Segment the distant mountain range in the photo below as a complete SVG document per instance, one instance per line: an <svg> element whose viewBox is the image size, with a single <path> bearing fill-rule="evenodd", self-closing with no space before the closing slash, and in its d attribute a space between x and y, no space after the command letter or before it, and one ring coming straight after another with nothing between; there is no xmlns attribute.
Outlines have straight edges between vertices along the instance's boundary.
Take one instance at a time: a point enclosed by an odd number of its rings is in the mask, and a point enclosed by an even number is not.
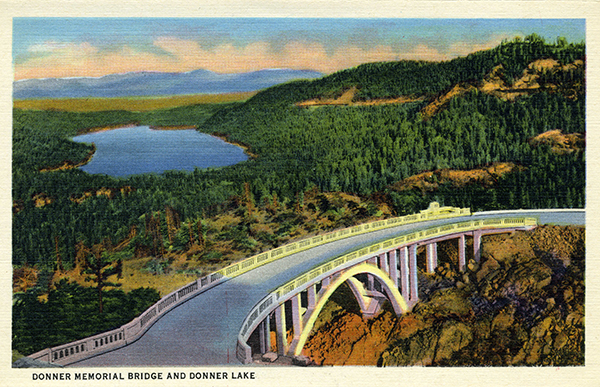
<svg viewBox="0 0 600 387"><path fill-rule="evenodd" d="M258 71L244 73L222 74L206 70L197 70L184 73L142 72L135 72L111 75L95 78L88 77L74 78L53 78L20 80L13 83L13 99L48 98L116 97L196 94L203 93L212 94L255 91L275 85L297 79L306 79L321 78L323 74L315 71L305 70L277 69L266 69Z"/></svg>

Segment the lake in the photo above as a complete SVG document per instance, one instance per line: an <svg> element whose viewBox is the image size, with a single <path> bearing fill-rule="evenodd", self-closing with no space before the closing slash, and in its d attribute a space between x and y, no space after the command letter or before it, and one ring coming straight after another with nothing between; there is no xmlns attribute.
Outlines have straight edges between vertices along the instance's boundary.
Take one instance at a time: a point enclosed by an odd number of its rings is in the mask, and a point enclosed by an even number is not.
<svg viewBox="0 0 600 387"><path fill-rule="evenodd" d="M192 130L154 130L147 126L137 126L109 130L82 135L74 137L72 141L86 143L95 143L96 151L89 163L79 168L91 174L105 174L113 176L125 176L146 173L160 173L170 170L180 170L191 171L197 168L219 167L232 165L249 159L240 147L228 143L218 138Z"/></svg>

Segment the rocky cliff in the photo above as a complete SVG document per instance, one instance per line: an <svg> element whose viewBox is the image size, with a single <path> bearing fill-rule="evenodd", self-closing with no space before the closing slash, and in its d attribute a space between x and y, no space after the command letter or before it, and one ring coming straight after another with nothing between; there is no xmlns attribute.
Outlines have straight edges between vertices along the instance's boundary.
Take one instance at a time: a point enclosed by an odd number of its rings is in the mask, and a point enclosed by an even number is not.
<svg viewBox="0 0 600 387"><path fill-rule="evenodd" d="M341 294L331 302L317 329L305 346L304 353L317 363L324 365L373 365L388 366L411 365L442 366L469 366L544 365L563 366L584 364L585 229L580 227L543 226L529 232L516 232L511 235L488 236L483 239L483 255L481 266L470 260L467 273L458 273L455 267L456 257L455 241L439 245L440 266L435 274L420 274L419 285L421 302L409 313L397 318L389 308L372 320L365 320L347 298L350 294Z"/></svg>

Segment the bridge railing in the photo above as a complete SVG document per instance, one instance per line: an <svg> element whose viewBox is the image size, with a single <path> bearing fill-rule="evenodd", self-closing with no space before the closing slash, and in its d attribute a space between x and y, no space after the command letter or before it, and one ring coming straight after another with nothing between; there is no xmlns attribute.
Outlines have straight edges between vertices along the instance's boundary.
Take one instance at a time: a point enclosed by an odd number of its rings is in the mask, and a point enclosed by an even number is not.
<svg viewBox="0 0 600 387"><path fill-rule="evenodd" d="M295 242L255 255L200 278L166 295L136 318L130 322L116 329L73 342L43 350L27 356L31 358L66 365L122 347L139 339L156 321L173 308L203 292L219 284L263 265L310 248L353 236L397 226L419 222L472 215L469 208L446 207L439 207L438 203L432 202L428 209L419 212L421 213L371 222L311 237Z"/></svg>
<svg viewBox="0 0 600 387"><path fill-rule="evenodd" d="M465 221L426 228L418 231L404 233L380 242L374 243L330 260L313 268L274 290L253 307L243 323L238 337L237 354L239 359L246 359L249 348L246 343L250 335L256 327L258 322L262 321L275 307L306 288L311 284L319 281L346 267L352 266L369 259L378 254L386 251L393 246L397 247L443 236L489 228L503 228L532 227L537 225L537 220L533 218L524 218L509 217L505 218L497 218Z"/></svg>

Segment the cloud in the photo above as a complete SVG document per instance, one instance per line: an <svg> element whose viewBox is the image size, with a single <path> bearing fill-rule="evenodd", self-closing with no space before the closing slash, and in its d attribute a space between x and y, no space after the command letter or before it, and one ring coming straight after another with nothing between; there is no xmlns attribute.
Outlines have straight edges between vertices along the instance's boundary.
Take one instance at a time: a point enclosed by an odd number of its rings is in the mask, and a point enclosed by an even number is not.
<svg viewBox="0 0 600 387"><path fill-rule="evenodd" d="M39 54L52 53L60 55L72 55L76 53L88 55L96 53L97 49L87 42L83 42L79 44L57 42L53 41L48 41L43 43L39 44L32 45L28 47L27 52L31 54Z"/></svg>
<svg viewBox="0 0 600 387"><path fill-rule="evenodd" d="M269 68L311 69L328 73L370 62L387 61L406 59L438 60L447 58L435 50L424 46L418 46L415 50L405 53L394 52L390 46L377 45L369 49L365 49L350 45L340 46L330 54L322 44L309 42L291 41L284 45L282 49L275 51L267 42L256 42L243 47L236 47L230 44L221 45L209 50L204 50L197 43L171 38L162 38L154 42L157 46L174 57L178 58L178 63L184 68L202 68L217 72L225 73L250 71Z"/></svg>
<svg viewBox="0 0 600 387"><path fill-rule="evenodd" d="M465 56L471 53L475 52L489 49L495 47L499 45L503 39L510 39L514 36L507 34L497 35L491 38L486 42L481 43L467 42L457 42L449 46L448 53L451 57Z"/></svg>
<svg viewBox="0 0 600 387"><path fill-rule="evenodd" d="M321 43L302 41L290 41L276 50L268 42L258 41L241 47L226 43L207 49L195 41L165 36L156 39L153 43L158 50L151 52L125 45L117 49L102 50L87 42L77 44L54 42L48 42L31 46L28 50L32 57L15 65L15 79L57 77L99 76L115 73L121 73L133 71L151 71L180 72L203 69L221 73L232 73L252 71L268 68L310 69L328 73L370 62L402 60L403 59L436 61L449 59L482 48L488 48L490 45L456 44L450 46L448 52L444 53L425 45L419 45L403 51L387 45L377 45L367 48L363 48L350 44L344 45L328 51Z"/></svg>
<svg viewBox="0 0 600 387"><path fill-rule="evenodd" d="M403 53L399 55L399 59L408 60L440 61L451 59L451 57L447 54L442 53L437 50L432 48L425 45L418 45L411 50L411 51Z"/></svg>

